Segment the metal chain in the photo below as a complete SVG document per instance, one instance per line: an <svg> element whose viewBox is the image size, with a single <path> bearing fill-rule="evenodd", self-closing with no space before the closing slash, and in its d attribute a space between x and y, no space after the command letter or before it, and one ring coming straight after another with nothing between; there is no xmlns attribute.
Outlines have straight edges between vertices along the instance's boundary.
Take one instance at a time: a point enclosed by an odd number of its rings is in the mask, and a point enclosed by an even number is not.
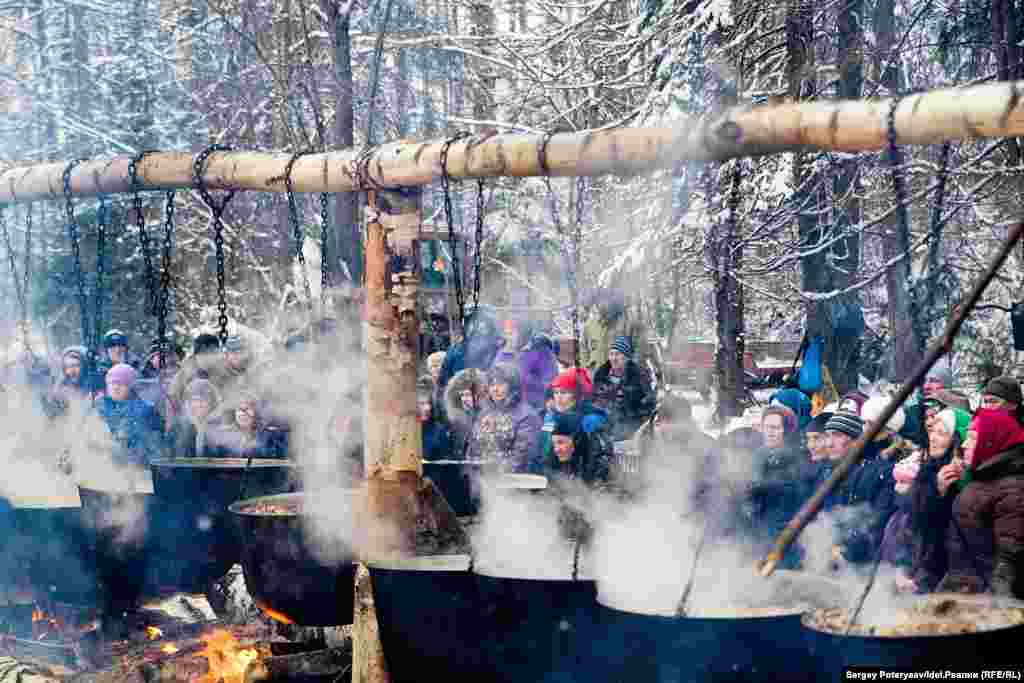
<svg viewBox="0 0 1024 683"><path fill-rule="evenodd" d="M572 241L573 253L573 258L569 281L572 307L572 321L574 348L574 365L579 368L579 350L582 333L580 325L580 315L578 279L581 266L582 226L585 219L585 202L587 190L587 179L583 176L577 176L576 183L576 211Z"/></svg>
<svg viewBox="0 0 1024 683"><path fill-rule="evenodd" d="M145 274L149 296L149 304L148 308L155 317L158 313L157 286L152 256L150 250L150 242L146 227L141 190L142 184L138 176L138 165L150 151L142 151L133 157L129 162L128 171L132 194L133 208L136 215L136 225L138 230L140 245L144 260Z"/></svg>
<svg viewBox="0 0 1024 683"><path fill-rule="evenodd" d="M220 151L232 151L231 147L213 143L196 157L193 166L193 180L197 190L206 205L210 210L214 236L217 276L218 298L217 306L219 314L218 320L219 328L218 335L222 348L226 345L228 334L228 324L225 277L223 225L222 216L228 204L235 194L235 190L228 190L218 206L205 184L203 174L206 161L212 153Z"/></svg>
<svg viewBox="0 0 1024 683"><path fill-rule="evenodd" d="M63 190L64 194L68 235L72 250L73 260L79 303L81 334L82 344L89 345L88 307L84 276L81 260L79 231L74 211L71 187L71 174L74 168L84 160L77 159L69 162L63 172ZM90 351L95 351L95 347L91 347Z"/></svg>
<svg viewBox="0 0 1024 683"><path fill-rule="evenodd" d="M478 310L481 284L482 250L484 240L485 184L484 179L477 179L476 207L476 215L475 238L473 300L474 310Z"/></svg>
<svg viewBox="0 0 1024 683"><path fill-rule="evenodd" d="M26 275L23 285L18 272L16 262L14 250L8 227L3 215L4 205L0 205L0 226L8 255L11 273L14 283L20 311L21 318L18 325L24 346L30 350L28 330L27 293L28 279ZM28 207L28 214L26 238L26 248L30 247L31 214L30 207ZM30 256L26 253L26 273L29 266Z"/></svg>
<svg viewBox="0 0 1024 683"><path fill-rule="evenodd" d="M465 336L465 308L461 277L461 266L453 224L453 212L450 189L450 178L448 172L448 155L451 145L455 142L470 136L469 132L459 131L443 143L440 153L441 179L443 191L444 209L447 226L449 247L451 252L452 280L455 288L458 322L463 336Z"/></svg>
<svg viewBox="0 0 1024 683"><path fill-rule="evenodd" d="M103 333L102 328L103 294L105 267L106 231L111 209L108 197L101 194L98 199L97 218L97 262L95 295L94 327L93 348L99 349Z"/></svg>
<svg viewBox="0 0 1024 683"><path fill-rule="evenodd" d="M321 240L320 246L321 254L321 284L320 295L321 315L326 315L327 309L327 293L330 287L329 268L328 246L329 228L330 228L328 207L329 199L329 194L325 192L320 194Z"/></svg>
<svg viewBox="0 0 1024 683"><path fill-rule="evenodd" d="M166 356L171 350L166 333L166 320L168 312L172 276L171 272L172 262L175 204L175 190L166 191L165 200L165 215L161 278L157 314L157 335L160 342L160 350Z"/></svg>
<svg viewBox="0 0 1024 683"><path fill-rule="evenodd" d="M304 235L300 220L291 177L294 164L303 155L314 153L314 149L294 153L287 163L284 176L290 217L292 225L296 256L301 272L307 310L312 314L313 306L310 284L303 251Z"/></svg>

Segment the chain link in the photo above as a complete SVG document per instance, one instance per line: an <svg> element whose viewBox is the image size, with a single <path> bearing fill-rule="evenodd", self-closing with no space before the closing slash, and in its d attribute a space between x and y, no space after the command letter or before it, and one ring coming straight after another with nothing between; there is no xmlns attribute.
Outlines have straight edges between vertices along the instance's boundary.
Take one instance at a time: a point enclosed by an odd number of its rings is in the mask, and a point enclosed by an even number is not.
<svg viewBox="0 0 1024 683"><path fill-rule="evenodd" d="M106 235L107 223L110 219L111 207L109 203L109 198L105 195L100 195L98 200L97 217L97 256L95 298L94 327L93 348L99 349L103 333L102 327L103 321L103 305L105 265Z"/></svg>
<svg viewBox="0 0 1024 683"><path fill-rule="evenodd" d="M581 269L582 227L585 220L585 210L588 186L586 176L576 176L576 211L572 244L573 256L569 279L572 310L572 324L574 347L574 366L579 367L580 348L582 335L580 320L579 289L578 284L579 273Z"/></svg>
<svg viewBox="0 0 1024 683"><path fill-rule="evenodd" d="M129 161L128 171L132 194L133 209L136 215L136 224L139 235L140 245L144 259L145 273L149 298L148 308L155 317L158 313L158 304L157 285L152 256L150 249L150 241L146 227L141 191L142 184L138 176L138 165L150 151L142 151Z"/></svg>
<svg viewBox="0 0 1024 683"><path fill-rule="evenodd" d="M321 284L320 295L321 315L327 315L327 294L330 287L328 250L329 246L329 193L321 193L320 198L321 236L321 261L320 265L321 271Z"/></svg>
<svg viewBox="0 0 1024 683"><path fill-rule="evenodd" d="M63 187L68 235L71 244L79 304L81 335L82 343L89 346L88 308L84 275L81 261L80 248L80 237L77 221L75 217L71 186L71 174L74 168L84 160L77 159L69 162L63 172ZM90 351L95 351L95 347L91 347Z"/></svg>
<svg viewBox="0 0 1024 683"><path fill-rule="evenodd" d="M217 204L207 188L203 178L205 163L211 154L219 151L223 152L232 151L231 147L218 144L212 144L198 155L193 164L193 180L197 190L204 202L210 210L214 237L217 277L218 297L217 306L219 314L218 320L219 328L218 336L223 349L228 337L228 324L225 277L224 242L222 216L228 204L235 194L235 190L228 190L225 194L221 203Z"/></svg>
<svg viewBox="0 0 1024 683"><path fill-rule="evenodd" d="M461 332L465 338L465 307L462 286L461 261L459 256L453 223L453 211L450 188L450 178L448 172L448 156L450 147L453 143L471 136L468 132L459 131L443 143L440 153L441 179L443 191L444 209L447 226L449 247L451 253L452 279L455 290L458 315L458 322Z"/></svg>
<svg viewBox="0 0 1024 683"><path fill-rule="evenodd" d="M160 342L160 350L166 357L171 352L171 346L167 340L166 327L166 322L169 306L169 302L172 279L171 273L174 230L175 202L175 190L166 191L165 200L165 212L164 235L160 289L157 313L157 335Z"/></svg>
<svg viewBox="0 0 1024 683"><path fill-rule="evenodd" d="M31 351L28 322L28 304L29 270L31 266L31 232L32 228L31 205L27 207L25 246L26 250L23 278L18 273L13 245L7 224L3 214L4 205L0 205L0 226L8 255L11 274L14 282L21 317L18 325L23 345L27 350Z"/></svg>
<svg viewBox="0 0 1024 683"><path fill-rule="evenodd" d="M307 310L312 314L313 306L310 284L303 251L304 235L300 220L291 177L294 164L303 155L314 153L314 149L293 154L287 163L284 176L290 217L292 225L296 256L301 272Z"/></svg>
<svg viewBox="0 0 1024 683"><path fill-rule="evenodd" d="M476 197L476 216L474 262L473 308L478 311L481 285L482 249L484 241L485 183L483 179L478 179Z"/></svg>

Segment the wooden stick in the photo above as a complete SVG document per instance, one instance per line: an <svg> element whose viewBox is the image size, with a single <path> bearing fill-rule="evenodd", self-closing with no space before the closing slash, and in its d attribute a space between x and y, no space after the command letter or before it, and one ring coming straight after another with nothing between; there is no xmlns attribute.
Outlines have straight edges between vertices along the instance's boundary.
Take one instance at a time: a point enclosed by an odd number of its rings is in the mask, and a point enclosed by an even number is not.
<svg viewBox="0 0 1024 683"><path fill-rule="evenodd" d="M922 381L933 366L943 355L951 350L958 331L998 271L1011 253L1024 232L1024 222L1017 222L984 272L979 278L972 289L956 307L943 335L932 347L894 398L889 403L870 429L852 444L852 450L842 461L832 474L801 508L780 534L773 549L763 561L759 563L758 570L763 577L771 575L788 547L820 510L826 497L845 479L856 464L862 459L865 448Z"/></svg>
<svg viewBox="0 0 1024 683"><path fill-rule="evenodd" d="M686 118L665 127L592 130L554 135L546 147L546 164L552 176L635 174L671 166L681 160L720 160L798 150L875 151L886 146L886 116L892 100L786 102L734 107L717 115ZM896 111L896 130L900 144L938 144L953 140L1024 136L1024 82L1000 82L921 93L905 97ZM293 166L292 181L297 192L341 192L427 185L440 176L440 154L444 140L394 142L370 149L348 149L302 156ZM543 134L484 134L453 143L449 152L449 176L455 179L507 176L525 177L546 175L538 156ZM211 155L203 178L209 188L284 192L284 173L291 155L242 151ZM20 202L59 198L62 193L62 174L67 162L12 169L0 175L0 202ZM128 156L82 163L71 176L72 192L79 196L129 192ZM192 188L192 155L179 152L160 152L147 155L138 166L143 190Z"/></svg>
<svg viewBox="0 0 1024 683"><path fill-rule="evenodd" d="M314 677L336 677L352 666L352 647L341 647L297 654L268 657L252 662L245 673L245 683L288 681L295 679L307 680Z"/></svg>

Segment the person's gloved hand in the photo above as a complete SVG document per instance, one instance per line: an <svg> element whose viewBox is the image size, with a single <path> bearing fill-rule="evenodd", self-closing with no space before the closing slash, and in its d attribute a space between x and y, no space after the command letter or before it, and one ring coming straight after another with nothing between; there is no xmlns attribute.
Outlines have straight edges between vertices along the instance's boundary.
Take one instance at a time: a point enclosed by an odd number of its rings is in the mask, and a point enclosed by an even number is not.
<svg viewBox="0 0 1024 683"><path fill-rule="evenodd" d="M590 434L595 432L602 428L605 422L603 416L595 414L589 414L583 417L581 424L584 433Z"/></svg>

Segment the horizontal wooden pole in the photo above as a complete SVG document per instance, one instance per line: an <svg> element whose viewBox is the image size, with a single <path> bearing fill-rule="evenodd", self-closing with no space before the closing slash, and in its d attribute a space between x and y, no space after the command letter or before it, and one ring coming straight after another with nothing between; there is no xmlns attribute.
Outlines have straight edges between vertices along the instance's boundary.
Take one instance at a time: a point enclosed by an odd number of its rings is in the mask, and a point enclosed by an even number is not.
<svg viewBox="0 0 1024 683"><path fill-rule="evenodd" d="M670 127L609 129L555 134L546 147L548 173L553 176L629 175L666 167L682 160L716 160L800 150L871 151L885 148L887 137L886 119L892 99L870 100L787 102L735 107L715 116L684 119ZM912 94L901 102L895 119L900 144L937 144L952 140L1024 136L1024 82L1002 82ZM296 192L336 192L427 185L439 177L443 139L428 142L398 141L367 150L349 149L305 156L294 165L293 180ZM452 143L447 165L451 178L525 177L545 175L538 153L545 136L533 134L483 134ZM288 154L243 151L212 154L203 177L209 188L283 192ZM0 176L0 202L22 202L61 197L64 162L8 170ZM79 164L72 175L72 191L77 197L129 191L128 156ZM193 156L178 151L148 154L139 166L140 178L148 190L191 188Z"/></svg>

